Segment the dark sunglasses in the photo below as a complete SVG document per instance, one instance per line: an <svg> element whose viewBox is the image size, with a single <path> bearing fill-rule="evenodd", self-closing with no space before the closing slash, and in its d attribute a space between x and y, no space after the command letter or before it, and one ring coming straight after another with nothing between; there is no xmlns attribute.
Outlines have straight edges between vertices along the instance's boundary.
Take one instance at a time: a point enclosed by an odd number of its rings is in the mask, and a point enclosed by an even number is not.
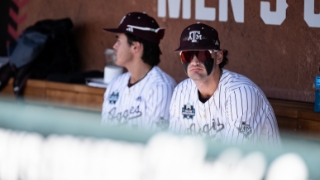
<svg viewBox="0 0 320 180"><path fill-rule="evenodd" d="M203 62L207 61L207 60L212 58L211 54L214 52L210 50L204 50L202 51L181 51L180 54L180 58L182 62L186 63L190 63L194 56L196 56L200 62Z"/></svg>

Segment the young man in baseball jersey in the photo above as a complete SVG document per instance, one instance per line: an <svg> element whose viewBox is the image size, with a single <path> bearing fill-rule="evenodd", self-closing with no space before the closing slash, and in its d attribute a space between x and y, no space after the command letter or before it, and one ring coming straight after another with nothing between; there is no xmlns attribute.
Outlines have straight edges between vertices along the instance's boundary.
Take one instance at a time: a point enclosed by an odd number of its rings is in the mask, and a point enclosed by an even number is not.
<svg viewBox="0 0 320 180"><path fill-rule="evenodd" d="M152 130L163 130L168 128L169 124L169 108L172 95L176 82L169 75L164 72L157 66L160 61L161 49L160 51L159 44L164 35L164 29L160 28L156 20L145 13L135 12L131 12L123 17L118 28L108 29L103 30L115 33L117 40L113 47L116 52L116 59L115 64L125 68L129 71L114 79L110 82L104 95L104 99L102 113L102 124L118 126L128 128L134 128Z"/></svg>
<svg viewBox="0 0 320 180"><path fill-rule="evenodd" d="M220 42L218 36L218 32L213 28L207 25L200 23L189 25L184 29L181 35L180 42L180 46L176 51L180 53L180 58L185 72L189 78L178 84L174 91L170 108L170 130L177 133L195 134L217 141L224 143L239 144L253 144L272 145L279 146L280 140L277 122L273 109L265 95L260 88L245 76L230 71L223 68L228 61L226 56L228 52L220 49Z"/></svg>

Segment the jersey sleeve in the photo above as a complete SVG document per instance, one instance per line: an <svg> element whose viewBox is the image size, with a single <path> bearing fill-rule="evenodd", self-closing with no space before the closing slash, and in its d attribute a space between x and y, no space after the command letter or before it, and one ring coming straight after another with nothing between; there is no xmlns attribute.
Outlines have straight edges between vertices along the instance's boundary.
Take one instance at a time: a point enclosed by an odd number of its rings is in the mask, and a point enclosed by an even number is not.
<svg viewBox="0 0 320 180"><path fill-rule="evenodd" d="M172 94L174 89L174 85L168 84L160 84L149 90L149 97L147 100L147 116L149 123L147 123L151 126L151 130L165 130L168 128L169 124L169 111Z"/></svg>
<svg viewBox="0 0 320 180"><path fill-rule="evenodd" d="M278 140L278 131L276 122L273 110L268 103L264 102L266 101L266 97L260 94L258 89L248 86L243 86L235 89L231 91L227 99L226 104L226 115L228 119L228 133L226 137L227 142L232 143L241 144L256 143L260 144L265 145L277 144Z"/></svg>

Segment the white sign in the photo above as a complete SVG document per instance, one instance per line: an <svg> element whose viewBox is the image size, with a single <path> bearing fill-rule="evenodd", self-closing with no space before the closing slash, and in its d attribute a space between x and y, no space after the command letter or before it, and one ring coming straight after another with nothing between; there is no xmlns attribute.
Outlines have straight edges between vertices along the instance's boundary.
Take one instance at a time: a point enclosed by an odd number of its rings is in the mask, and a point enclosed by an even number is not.
<svg viewBox="0 0 320 180"><path fill-rule="evenodd" d="M276 3L276 11L274 12L270 11L270 2L268 2L262 1L260 4L260 16L264 22L266 24L277 25L281 25L286 18L286 10L288 6L286 2L286 0L277 0Z"/></svg>
<svg viewBox="0 0 320 180"><path fill-rule="evenodd" d="M264 23L270 25L281 25L286 18L286 11L289 6L285 0L276 0L276 11L270 11L270 2L261 0L260 5L260 16ZM228 11L229 1L231 2L231 6L234 18L237 23L244 23L245 17L244 19L245 9L244 4L244 0L219 0L219 21L224 22L228 21ZM158 17L167 17L167 6L168 10L169 18L179 18L180 14L181 0L158 0ZM195 19L199 20L216 21L216 7L205 7L205 0L195 0ZM309 27L313 27L320 28L320 14L314 14L314 0L304 0L304 19ZM191 0L182 0L182 19L191 19Z"/></svg>
<svg viewBox="0 0 320 180"><path fill-rule="evenodd" d="M311 27L320 27L320 14L314 14L314 0L304 0L304 19L310 28Z"/></svg>

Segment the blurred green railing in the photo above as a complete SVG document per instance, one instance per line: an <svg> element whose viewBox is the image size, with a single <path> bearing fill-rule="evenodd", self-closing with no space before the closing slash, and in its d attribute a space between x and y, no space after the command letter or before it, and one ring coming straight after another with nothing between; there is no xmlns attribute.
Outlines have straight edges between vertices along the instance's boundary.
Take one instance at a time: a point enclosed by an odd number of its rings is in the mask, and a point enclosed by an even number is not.
<svg viewBox="0 0 320 180"><path fill-rule="evenodd" d="M157 134L154 132L145 132L133 130L125 130L103 126L100 124L101 118L101 114L93 111L85 111L68 108L64 108L39 104L28 104L21 101L12 101L4 99L0 99L0 128L9 129L19 131L35 132L41 134L45 137L52 134L77 136L84 137L92 137L102 139L110 139L129 142L130 143L139 143L146 144L150 138ZM307 165L310 179L320 179L320 145L318 142L314 142L302 139L285 138L283 141L283 147L280 149L275 149L259 147L253 147L245 146L239 147L242 151L245 154L256 151L263 153L267 159L268 166L274 160L282 154L289 153L295 153L301 156ZM232 146L209 142L207 142L207 153L206 158L208 161L213 160L223 151Z"/></svg>

